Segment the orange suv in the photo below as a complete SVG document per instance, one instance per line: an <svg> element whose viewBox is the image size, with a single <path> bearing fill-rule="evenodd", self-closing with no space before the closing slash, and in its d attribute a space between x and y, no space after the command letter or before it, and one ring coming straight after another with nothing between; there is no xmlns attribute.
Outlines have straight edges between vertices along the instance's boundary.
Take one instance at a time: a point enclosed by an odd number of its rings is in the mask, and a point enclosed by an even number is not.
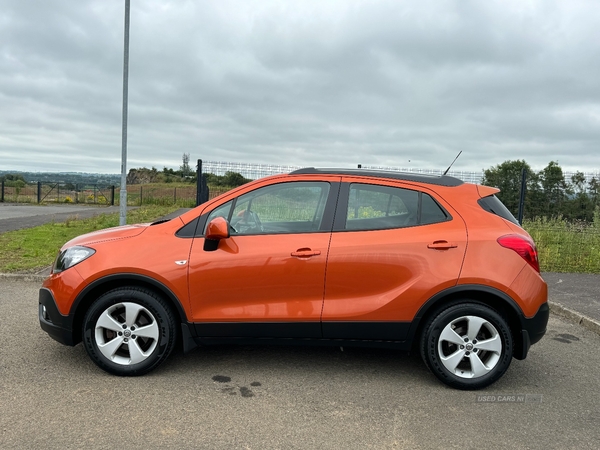
<svg viewBox="0 0 600 450"><path fill-rule="evenodd" d="M59 342L73 346L81 341L92 360L101 368L115 375L139 375L149 372L165 360L179 342L185 352L199 345L230 343L261 343L278 342L348 346L389 347L407 351L417 347L429 369L444 383L460 389L477 389L490 385L505 373L513 357L524 360L530 347L544 336L549 314L546 283L541 279L535 244L495 195L498 189L467 183L455 178L366 170L305 168L288 174L264 178L234 189L174 219L147 224L118 227L84 235L65 243L39 293L39 318L42 329Z"/></svg>

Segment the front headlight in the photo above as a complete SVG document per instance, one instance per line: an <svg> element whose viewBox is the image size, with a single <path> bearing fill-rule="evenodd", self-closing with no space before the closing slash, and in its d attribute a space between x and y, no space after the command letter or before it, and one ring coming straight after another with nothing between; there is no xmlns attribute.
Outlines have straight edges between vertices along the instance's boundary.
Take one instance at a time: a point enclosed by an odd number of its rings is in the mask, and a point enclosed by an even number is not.
<svg viewBox="0 0 600 450"><path fill-rule="evenodd" d="M95 253L95 250L93 249L81 246L75 246L67 249L61 252L58 256L55 262L53 269L53 273L58 273L63 271L83 261L91 256Z"/></svg>

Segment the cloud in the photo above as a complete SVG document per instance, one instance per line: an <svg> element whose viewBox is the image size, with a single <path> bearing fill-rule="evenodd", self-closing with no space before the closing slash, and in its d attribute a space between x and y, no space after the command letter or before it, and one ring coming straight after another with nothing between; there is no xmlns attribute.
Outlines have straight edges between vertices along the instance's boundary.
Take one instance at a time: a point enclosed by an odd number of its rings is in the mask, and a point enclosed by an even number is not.
<svg viewBox="0 0 600 450"><path fill-rule="evenodd" d="M464 151L454 167L465 170L480 170L510 159L525 159L538 170L554 159L567 169L600 170L600 60L594 56L600 51L599 11L592 2L436 0L418 2L378 1L205 1L132 1L130 57L129 166L179 167L184 151L196 159L302 165L352 166L362 164L431 168L446 167L460 150ZM0 17L0 151L3 169L120 172L121 146L123 1L33 1L5 0Z"/></svg>

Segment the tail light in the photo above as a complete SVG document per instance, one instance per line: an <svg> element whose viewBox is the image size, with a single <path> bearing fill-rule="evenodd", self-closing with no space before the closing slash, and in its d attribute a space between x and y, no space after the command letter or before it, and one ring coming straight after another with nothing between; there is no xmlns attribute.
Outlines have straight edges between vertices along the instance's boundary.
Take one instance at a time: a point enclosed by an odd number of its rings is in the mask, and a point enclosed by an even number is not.
<svg viewBox="0 0 600 450"><path fill-rule="evenodd" d="M502 236L496 240L501 246L512 250L517 253L539 273L540 269L539 265L538 254L535 244L531 238L525 236L514 234Z"/></svg>

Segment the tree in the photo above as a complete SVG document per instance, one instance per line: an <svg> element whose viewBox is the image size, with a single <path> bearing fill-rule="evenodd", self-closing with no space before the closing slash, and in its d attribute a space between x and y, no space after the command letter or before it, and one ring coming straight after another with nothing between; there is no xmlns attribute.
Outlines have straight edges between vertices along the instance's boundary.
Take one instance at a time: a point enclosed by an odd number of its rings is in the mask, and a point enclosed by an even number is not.
<svg viewBox="0 0 600 450"><path fill-rule="evenodd" d="M222 182L223 186L235 187L240 186L249 182L250 180L243 177L240 173L228 171L223 177Z"/></svg>
<svg viewBox="0 0 600 450"><path fill-rule="evenodd" d="M567 200L567 208L563 214L569 219L590 222L593 220L593 204L591 198L587 192L587 182L584 173L578 171L573 175L571 177L571 190L575 192L574 197Z"/></svg>
<svg viewBox="0 0 600 450"><path fill-rule="evenodd" d="M568 198L561 213L564 217L570 220L574 220L592 222L594 218L594 202L592 194L594 179L590 182L590 191L588 194L588 184L584 173L577 171L571 178L570 192L568 192Z"/></svg>
<svg viewBox="0 0 600 450"><path fill-rule="evenodd" d="M516 216L518 211L520 196L522 173L523 168L527 171L528 175L527 190L533 192L537 192L537 178L527 163L523 160L516 160L514 161L508 160L502 163L484 171L484 176L482 180L482 185L497 187L501 191L497 196L511 212Z"/></svg>
<svg viewBox="0 0 600 450"><path fill-rule="evenodd" d="M586 192L586 181L585 174L582 172L578 171L573 175L571 177L571 182L573 187L574 187L577 194L583 193L584 195Z"/></svg>
<svg viewBox="0 0 600 450"><path fill-rule="evenodd" d="M600 182L594 177L590 180L589 187L589 193L593 206L596 207L600 206Z"/></svg>
<svg viewBox="0 0 600 450"><path fill-rule="evenodd" d="M568 197L572 192L565 180L562 169L556 161L551 161L540 173L540 181L543 193L544 209L545 214L549 217L557 217L563 213L563 207Z"/></svg>
<svg viewBox="0 0 600 450"><path fill-rule="evenodd" d="M252 180L243 177L240 173L228 171L222 176L209 173L203 175L206 180L208 185L215 186L219 186L233 188L247 183Z"/></svg>
<svg viewBox="0 0 600 450"><path fill-rule="evenodd" d="M12 186L17 182L22 182L24 187L26 183L26 181L23 175L19 174L7 174L0 177L0 181L5 181L7 186Z"/></svg>

